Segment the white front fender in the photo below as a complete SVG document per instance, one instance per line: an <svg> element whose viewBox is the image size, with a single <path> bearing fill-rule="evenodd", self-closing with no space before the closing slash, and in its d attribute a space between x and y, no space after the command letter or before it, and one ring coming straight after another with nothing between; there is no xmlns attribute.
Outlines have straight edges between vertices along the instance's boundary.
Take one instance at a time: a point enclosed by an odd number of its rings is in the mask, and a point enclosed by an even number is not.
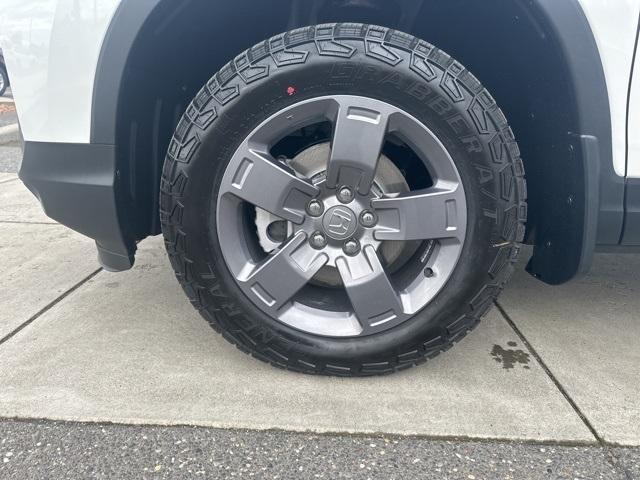
<svg viewBox="0 0 640 480"><path fill-rule="evenodd" d="M96 69L104 36L120 0L4 0L0 14L0 42L12 83L12 89L24 137L26 141L48 142L89 143L90 139L92 97Z"/></svg>

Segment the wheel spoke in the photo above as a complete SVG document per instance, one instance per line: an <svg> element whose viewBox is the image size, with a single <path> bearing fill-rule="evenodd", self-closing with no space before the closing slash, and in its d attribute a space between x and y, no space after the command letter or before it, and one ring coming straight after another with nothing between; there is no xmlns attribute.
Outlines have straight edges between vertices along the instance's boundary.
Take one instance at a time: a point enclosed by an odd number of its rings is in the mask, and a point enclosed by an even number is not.
<svg viewBox="0 0 640 480"><path fill-rule="evenodd" d="M468 216L465 189L455 161L441 140L420 120L390 104L376 99L350 95L333 95L302 100L273 114L254 128L235 151L219 184L210 187L216 192L215 229L223 260L235 283L252 306L265 316L306 334L340 338L368 336L393 328L408 320L436 298L448 282L462 255ZM434 183L429 188L421 189L382 153L387 140L401 142L416 154L406 158L408 172L425 170ZM300 144L290 161L282 162L271 154L272 148L291 136ZM333 128L330 141L316 143L330 122ZM421 240L435 240L423 246Z"/></svg>
<svg viewBox="0 0 640 480"><path fill-rule="evenodd" d="M354 186L361 194L366 195L371 188L387 130L391 109L382 109L379 104L368 105L364 98L361 105L351 101L341 100L335 116L330 158L327 170L327 184L330 189L342 185Z"/></svg>
<svg viewBox="0 0 640 480"><path fill-rule="evenodd" d="M247 294L271 310L275 311L279 309L293 297L328 261L327 255L312 249L306 241L307 236L304 232L300 232L242 278L238 278Z"/></svg>
<svg viewBox="0 0 640 480"><path fill-rule="evenodd" d="M379 223L374 235L377 240L419 240L430 239L459 238L463 236L466 223L466 213L463 193L458 184L443 184L418 192L412 192L392 198L383 198L377 199L372 202L379 217Z"/></svg>
<svg viewBox="0 0 640 480"><path fill-rule="evenodd" d="M287 166L276 161L271 155L260 150L246 147L238 150L231 163L226 175L229 175L228 191L240 198L286 220L299 224L304 221L304 207L309 199L318 194L318 189L310 183L297 177Z"/></svg>
<svg viewBox="0 0 640 480"><path fill-rule="evenodd" d="M365 333L395 320L403 314L403 306L399 296L391 284L374 248L370 246L366 246L361 254L356 257L342 257L336 260L336 263L355 313Z"/></svg>

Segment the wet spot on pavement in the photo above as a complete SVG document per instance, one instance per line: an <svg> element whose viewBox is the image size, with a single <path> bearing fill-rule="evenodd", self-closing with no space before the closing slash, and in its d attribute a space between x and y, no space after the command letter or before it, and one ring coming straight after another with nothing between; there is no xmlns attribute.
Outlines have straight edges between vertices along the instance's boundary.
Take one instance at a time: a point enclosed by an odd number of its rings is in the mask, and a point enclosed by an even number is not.
<svg viewBox="0 0 640 480"><path fill-rule="evenodd" d="M529 370L530 354L521 349L509 348L506 349L501 346L496 344L491 351L491 355L496 362L502 364L503 369L512 369L519 365L525 369ZM517 347L517 342L509 341L506 346L513 347Z"/></svg>

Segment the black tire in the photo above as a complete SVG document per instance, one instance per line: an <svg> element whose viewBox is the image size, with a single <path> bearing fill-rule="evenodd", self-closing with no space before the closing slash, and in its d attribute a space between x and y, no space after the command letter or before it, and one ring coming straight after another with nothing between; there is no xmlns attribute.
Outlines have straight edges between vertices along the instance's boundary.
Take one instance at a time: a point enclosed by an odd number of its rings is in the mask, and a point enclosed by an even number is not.
<svg viewBox="0 0 640 480"><path fill-rule="evenodd" d="M274 37L251 48L221 69L199 92L178 124L165 161L161 187L161 218L166 246L173 268L188 297L212 327L240 349L267 363L299 372L348 376L383 374L417 365L449 348L476 326L510 277L523 238L526 215L526 188L519 150L503 113L477 79L458 62L428 43L401 32L358 24L338 24L302 28ZM467 236L461 258L447 284L433 301L411 319L387 331L362 338L330 338L303 333L274 320L255 307L239 289L222 259L215 226L216 190L232 153L253 128L272 114L299 101L328 94L350 94L373 97L405 109L435 132L450 152L462 177L468 204ZM286 89L295 84L295 95Z"/></svg>
<svg viewBox="0 0 640 480"><path fill-rule="evenodd" d="M0 96L4 96L5 93L9 85L9 82L6 70L4 67L0 67L0 76L2 81L0 81Z"/></svg>

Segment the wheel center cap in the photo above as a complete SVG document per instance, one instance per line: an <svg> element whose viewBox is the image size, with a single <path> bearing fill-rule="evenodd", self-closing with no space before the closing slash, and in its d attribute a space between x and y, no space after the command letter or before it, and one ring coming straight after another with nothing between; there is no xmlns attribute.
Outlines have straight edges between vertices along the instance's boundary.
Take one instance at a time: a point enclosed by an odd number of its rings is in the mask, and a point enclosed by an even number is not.
<svg viewBox="0 0 640 480"><path fill-rule="evenodd" d="M336 240L344 240L351 237L355 233L357 226L357 218L353 211L349 208L344 206L335 206L327 210L322 220L323 229L328 236Z"/></svg>

